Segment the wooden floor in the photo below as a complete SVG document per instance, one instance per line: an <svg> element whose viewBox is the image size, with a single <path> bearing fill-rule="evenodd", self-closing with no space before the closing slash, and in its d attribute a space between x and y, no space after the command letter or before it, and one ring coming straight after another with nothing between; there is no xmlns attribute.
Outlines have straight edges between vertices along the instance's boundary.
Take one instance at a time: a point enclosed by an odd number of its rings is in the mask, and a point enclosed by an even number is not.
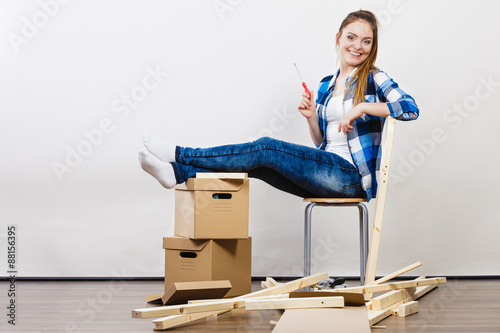
<svg viewBox="0 0 500 333"><path fill-rule="evenodd" d="M8 283L3 280L0 284L0 307L4 313L0 317L0 332L153 332L153 326L150 319L131 319L131 309L148 307L145 301L145 294L163 293L163 283L159 281L58 282L36 282L16 281L16 327L8 325L7 308L9 300L7 296ZM427 332L468 332L472 333L485 332L500 332L500 280L457 280L449 279L447 284L441 286L419 299L420 309L419 313L403 318L390 317L377 325L385 325L387 329L372 329L372 332L382 333ZM271 332L273 327L269 320L279 320L282 312L277 310L249 312L239 310L204 320L177 328L173 332ZM260 283L254 281L253 289L258 291ZM346 281L351 286L357 285L356 281Z"/></svg>

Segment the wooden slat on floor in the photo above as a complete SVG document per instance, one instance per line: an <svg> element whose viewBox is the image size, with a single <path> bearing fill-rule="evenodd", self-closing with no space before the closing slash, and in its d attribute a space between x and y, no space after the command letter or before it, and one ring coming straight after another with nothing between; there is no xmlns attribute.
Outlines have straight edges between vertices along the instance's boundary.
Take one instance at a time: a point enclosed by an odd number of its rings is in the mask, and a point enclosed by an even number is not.
<svg viewBox="0 0 500 333"><path fill-rule="evenodd" d="M151 320L131 319L131 312L133 308L147 307L145 298L147 294L163 293L163 282L159 281L57 282L31 282L17 281L16 290L16 326L14 330L7 322L8 284L5 280L0 285L0 306L4 309L0 323L0 332L124 332L153 332ZM448 283L440 286L419 300L419 312L406 318L389 317L376 325L386 325L386 329L375 329L371 332L392 333L419 332L454 332L500 332L500 280L458 280L448 279ZM273 328L269 321L279 320L282 310L252 311L237 310L214 318L204 319L192 324L177 328L174 332L270 332ZM260 290L260 282L253 282L253 290ZM353 281L346 281L353 286L357 284Z"/></svg>

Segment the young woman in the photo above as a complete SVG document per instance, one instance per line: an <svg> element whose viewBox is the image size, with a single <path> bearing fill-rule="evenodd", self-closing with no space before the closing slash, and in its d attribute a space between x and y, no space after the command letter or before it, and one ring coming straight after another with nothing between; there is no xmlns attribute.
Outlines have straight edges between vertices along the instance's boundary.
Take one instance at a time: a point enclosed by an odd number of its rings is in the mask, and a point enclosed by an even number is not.
<svg viewBox="0 0 500 333"><path fill-rule="evenodd" d="M258 178L281 190L302 197L365 197L368 201L375 196L377 187L376 174L379 169L381 153L381 136L386 116L391 116L399 120L415 120L420 113L413 98L401 90L387 74L375 67L378 44L378 26L376 16L368 11L360 10L350 14L344 19L336 36L339 64L336 74L322 78L315 103L313 94L303 93L298 109L307 120L311 137L317 148L298 145L265 137L249 143L207 148L194 148L174 146L160 140L145 132L143 138L147 151L139 152L139 158L142 168L154 177L166 188L171 188L200 172L248 172L249 177Z"/></svg>

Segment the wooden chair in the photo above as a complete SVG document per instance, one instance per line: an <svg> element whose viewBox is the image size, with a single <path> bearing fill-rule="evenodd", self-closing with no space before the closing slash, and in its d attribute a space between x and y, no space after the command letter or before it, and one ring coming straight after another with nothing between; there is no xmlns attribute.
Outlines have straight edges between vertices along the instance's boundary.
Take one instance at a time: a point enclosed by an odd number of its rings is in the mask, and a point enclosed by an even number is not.
<svg viewBox="0 0 500 333"><path fill-rule="evenodd" d="M366 199L360 198L305 198L303 202L309 202L305 209L304 253L304 276L309 276L311 273L311 235L312 211L315 206L340 207L353 206L358 207L359 213L360 253L360 277L361 285L372 283L375 279L375 273L377 264L381 233L389 174L390 163L394 138L395 126L395 119L389 116L386 121L385 127L385 140L382 145L382 155L375 206L371 243L368 242L368 210L365 205Z"/></svg>

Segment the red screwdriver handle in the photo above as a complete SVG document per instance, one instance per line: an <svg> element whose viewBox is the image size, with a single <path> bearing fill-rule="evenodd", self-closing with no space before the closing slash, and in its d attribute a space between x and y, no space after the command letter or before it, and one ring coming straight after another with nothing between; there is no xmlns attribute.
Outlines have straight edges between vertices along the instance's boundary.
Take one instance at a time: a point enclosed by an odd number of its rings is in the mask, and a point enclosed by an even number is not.
<svg viewBox="0 0 500 333"><path fill-rule="evenodd" d="M307 87L306 83L304 82L302 82L302 86L304 87L306 93L310 96L311 94Z"/></svg>

